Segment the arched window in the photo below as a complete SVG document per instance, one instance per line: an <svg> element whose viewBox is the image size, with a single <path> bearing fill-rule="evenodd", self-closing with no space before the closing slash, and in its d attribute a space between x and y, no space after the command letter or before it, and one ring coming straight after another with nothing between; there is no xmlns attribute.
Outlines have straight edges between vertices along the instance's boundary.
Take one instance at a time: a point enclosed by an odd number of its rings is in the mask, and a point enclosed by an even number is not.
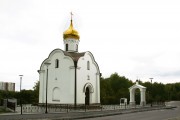
<svg viewBox="0 0 180 120"><path fill-rule="evenodd" d="M90 76L88 74L87 76L87 80L90 80Z"/></svg>
<svg viewBox="0 0 180 120"><path fill-rule="evenodd" d="M68 51L68 44L66 44L66 51Z"/></svg>
<svg viewBox="0 0 180 120"><path fill-rule="evenodd" d="M55 61L55 68L59 68L59 60L57 58Z"/></svg>
<svg viewBox="0 0 180 120"><path fill-rule="evenodd" d="M52 92L52 101L60 101L60 89L57 87L55 87Z"/></svg>
<svg viewBox="0 0 180 120"><path fill-rule="evenodd" d="M91 62L87 61L87 70L90 70L90 63Z"/></svg>
<svg viewBox="0 0 180 120"><path fill-rule="evenodd" d="M78 45L76 43L76 51L78 51Z"/></svg>

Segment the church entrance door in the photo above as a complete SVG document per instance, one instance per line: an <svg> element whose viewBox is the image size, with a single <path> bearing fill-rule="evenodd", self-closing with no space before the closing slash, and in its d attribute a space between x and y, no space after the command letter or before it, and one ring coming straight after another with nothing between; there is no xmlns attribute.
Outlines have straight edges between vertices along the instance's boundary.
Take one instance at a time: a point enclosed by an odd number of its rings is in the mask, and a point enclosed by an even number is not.
<svg viewBox="0 0 180 120"><path fill-rule="evenodd" d="M85 97L85 105L89 105L90 101L90 94L89 87L86 88Z"/></svg>

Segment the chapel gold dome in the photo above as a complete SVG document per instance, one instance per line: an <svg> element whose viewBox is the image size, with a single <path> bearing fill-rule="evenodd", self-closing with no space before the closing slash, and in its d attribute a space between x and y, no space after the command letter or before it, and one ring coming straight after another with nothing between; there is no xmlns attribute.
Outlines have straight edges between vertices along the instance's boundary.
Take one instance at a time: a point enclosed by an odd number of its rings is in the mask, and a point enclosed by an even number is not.
<svg viewBox="0 0 180 120"><path fill-rule="evenodd" d="M63 37L64 39L71 38L73 38L79 40L80 36L79 37L78 31L76 31L73 27L73 26L72 19L69 27L65 32L64 30Z"/></svg>

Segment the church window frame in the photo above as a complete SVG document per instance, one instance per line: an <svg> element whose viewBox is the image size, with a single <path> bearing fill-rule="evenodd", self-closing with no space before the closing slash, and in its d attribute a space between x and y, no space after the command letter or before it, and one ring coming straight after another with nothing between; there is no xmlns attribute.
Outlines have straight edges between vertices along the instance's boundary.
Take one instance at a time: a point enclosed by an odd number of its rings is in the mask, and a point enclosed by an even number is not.
<svg viewBox="0 0 180 120"><path fill-rule="evenodd" d="M78 45L76 43L76 51L78 51Z"/></svg>
<svg viewBox="0 0 180 120"><path fill-rule="evenodd" d="M66 44L66 51L68 51L68 44Z"/></svg>
<svg viewBox="0 0 180 120"><path fill-rule="evenodd" d="M90 80L90 76L88 74L87 76L87 80Z"/></svg>
<svg viewBox="0 0 180 120"><path fill-rule="evenodd" d="M55 62L55 68L59 68L59 59L56 59Z"/></svg>
<svg viewBox="0 0 180 120"><path fill-rule="evenodd" d="M90 70L90 63L91 62L87 61L87 70Z"/></svg>
<svg viewBox="0 0 180 120"><path fill-rule="evenodd" d="M60 88L58 87L54 87L52 91L52 101L60 102L60 97L59 92L60 94Z"/></svg>

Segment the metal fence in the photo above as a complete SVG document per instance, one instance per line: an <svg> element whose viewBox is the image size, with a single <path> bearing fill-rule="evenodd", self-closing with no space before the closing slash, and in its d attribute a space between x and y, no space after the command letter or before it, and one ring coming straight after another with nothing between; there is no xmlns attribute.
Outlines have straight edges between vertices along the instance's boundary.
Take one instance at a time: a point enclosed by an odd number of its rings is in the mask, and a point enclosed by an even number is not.
<svg viewBox="0 0 180 120"><path fill-rule="evenodd" d="M89 105L91 106L85 105L77 105L76 107L73 105L65 104L67 105L48 105L47 108L48 113L63 113L67 112L65 113L72 112L83 112L96 111L100 111L117 110L133 109L140 108L157 107L162 107L166 105L164 103L158 104L160 103L156 104L154 103L152 107L151 104L148 104L144 106L137 105L131 106L133 105ZM45 105L37 106L27 105L23 105L22 107L22 111L24 114L27 113L45 113L46 107ZM19 105L16 109L17 112L20 112L21 109Z"/></svg>

